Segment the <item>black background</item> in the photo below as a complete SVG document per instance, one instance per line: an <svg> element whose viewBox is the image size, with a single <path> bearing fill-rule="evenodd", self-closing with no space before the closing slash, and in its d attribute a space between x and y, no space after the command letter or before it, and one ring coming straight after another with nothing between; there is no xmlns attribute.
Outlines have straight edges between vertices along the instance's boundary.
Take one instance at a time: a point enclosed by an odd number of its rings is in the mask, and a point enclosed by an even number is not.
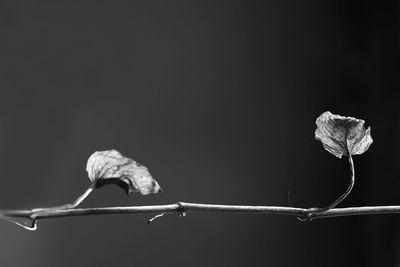
<svg viewBox="0 0 400 267"><path fill-rule="evenodd" d="M347 161L338 159L326 152L314 138L315 120L323 111L365 119L375 141L366 153L355 157L356 186L342 206L399 204L399 114L396 90L399 86L399 8L396 2L372 1L24 1L2 1L0 5L0 166L1 173L0 208L29 208L61 204L74 200L89 184L85 168L87 157L96 150L117 149L148 167L163 188L164 194L127 196L115 186L99 189L82 205L88 207L122 205L168 204L178 201L227 204L287 205L288 184L293 176L292 193L294 205L302 207L325 206L345 190L350 176ZM262 215L195 214L182 218L173 215L165 216L149 226L145 223L150 216L130 215L75 217L40 221L37 232L30 232L4 221L0 222L0 266L7 266L361 266L397 266L399 262L399 215L348 217L301 222L293 217Z"/></svg>

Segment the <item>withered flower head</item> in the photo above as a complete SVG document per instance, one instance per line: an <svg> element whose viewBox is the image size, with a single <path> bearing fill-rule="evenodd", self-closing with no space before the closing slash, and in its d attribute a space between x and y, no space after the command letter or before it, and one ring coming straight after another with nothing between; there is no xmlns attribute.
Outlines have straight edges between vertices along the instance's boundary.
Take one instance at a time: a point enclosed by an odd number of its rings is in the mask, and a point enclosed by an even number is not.
<svg viewBox="0 0 400 267"><path fill-rule="evenodd" d="M125 190L128 194L139 191L141 194L146 195L161 192L161 188L155 179L151 175L146 167L136 162L132 159L126 157L116 150L109 150L105 151L97 151L90 156L88 160L86 169L90 180L94 183L96 183L96 187L101 187L110 184L116 184Z"/></svg>
<svg viewBox="0 0 400 267"><path fill-rule="evenodd" d="M315 132L315 138L321 142L326 150L340 159L344 154L344 156L360 154L364 153L369 147L372 144L373 140L371 136L371 130L369 126L366 130L364 126L365 121L363 120L352 117L346 117L338 115L335 115L328 111L326 111L317 118L316 122L317 128Z"/></svg>

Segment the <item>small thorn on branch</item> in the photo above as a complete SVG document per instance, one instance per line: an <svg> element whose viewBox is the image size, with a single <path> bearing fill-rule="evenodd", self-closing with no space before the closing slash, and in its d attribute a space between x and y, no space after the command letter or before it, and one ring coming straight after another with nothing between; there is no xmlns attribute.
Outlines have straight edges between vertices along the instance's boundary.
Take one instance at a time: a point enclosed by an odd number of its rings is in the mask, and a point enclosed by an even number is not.
<svg viewBox="0 0 400 267"><path fill-rule="evenodd" d="M154 220L160 217L164 216L165 213L160 213L162 214L158 214L153 217L152 218L148 220L147 224L151 224Z"/></svg>

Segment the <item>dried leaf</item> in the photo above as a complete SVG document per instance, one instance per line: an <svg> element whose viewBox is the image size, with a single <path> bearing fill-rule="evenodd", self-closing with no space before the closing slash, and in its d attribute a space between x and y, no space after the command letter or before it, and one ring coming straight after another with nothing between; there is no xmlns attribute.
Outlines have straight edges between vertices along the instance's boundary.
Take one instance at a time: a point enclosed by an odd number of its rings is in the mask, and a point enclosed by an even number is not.
<svg viewBox="0 0 400 267"><path fill-rule="evenodd" d="M147 168L139 164L133 160L124 156L119 152L115 150L109 150L105 151L97 151L90 156L88 160L86 170L91 181L96 183L96 187L100 187L109 184L117 184L129 194L138 191L144 195L161 192L161 188L155 179L153 179Z"/></svg>
<svg viewBox="0 0 400 267"><path fill-rule="evenodd" d="M361 154L365 152L373 142L371 135L371 130L369 126L368 129L363 128L365 121L351 117L346 117L335 115L328 111L319 116L316 121L317 128L315 132L315 138L321 142L326 150L340 159L344 155L349 155Z"/></svg>

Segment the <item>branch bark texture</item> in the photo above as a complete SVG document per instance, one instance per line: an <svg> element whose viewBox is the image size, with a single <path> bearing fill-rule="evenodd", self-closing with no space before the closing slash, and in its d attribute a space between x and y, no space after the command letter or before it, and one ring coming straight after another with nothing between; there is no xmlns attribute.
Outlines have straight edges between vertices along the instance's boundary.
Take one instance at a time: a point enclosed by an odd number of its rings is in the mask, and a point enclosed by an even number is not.
<svg viewBox="0 0 400 267"><path fill-rule="evenodd" d="M233 205L201 204L199 203L177 202L178 203L163 205L141 206L115 207L81 208L65 209L58 209L50 208L27 210L4 210L0 211L1 215L10 218L27 218L35 221L39 219L45 219L65 217L96 215L127 214L157 214L161 213L168 214L174 213L180 215L184 215L188 213L228 213L278 215L283 215L294 216L304 220L310 220L322 218L351 216L358 215L395 214L400 213L400 206L368 206L358 207L336 208L327 210L319 208L303 208L276 206L255 206Z"/></svg>

